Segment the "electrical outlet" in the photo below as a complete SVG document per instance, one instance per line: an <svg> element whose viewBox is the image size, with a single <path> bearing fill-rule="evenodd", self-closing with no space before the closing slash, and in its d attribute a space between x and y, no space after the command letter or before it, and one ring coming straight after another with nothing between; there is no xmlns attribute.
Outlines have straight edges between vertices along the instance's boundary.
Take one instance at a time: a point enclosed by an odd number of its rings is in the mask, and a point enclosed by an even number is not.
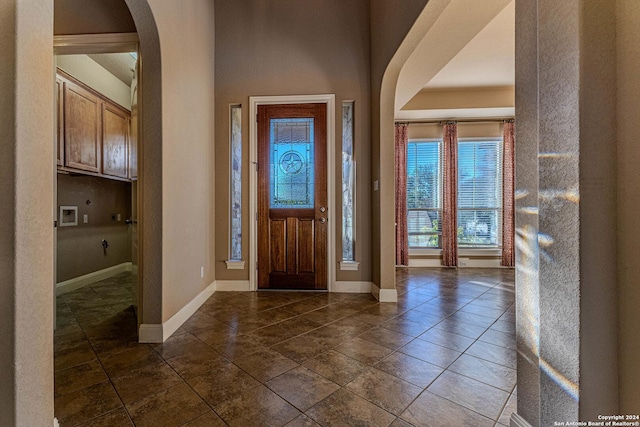
<svg viewBox="0 0 640 427"><path fill-rule="evenodd" d="M88 215L89 214L84 214L83 217L83 223L87 224L89 222Z"/></svg>
<svg viewBox="0 0 640 427"><path fill-rule="evenodd" d="M469 258L459 258L458 263L460 267L467 267L469 264Z"/></svg>
<svg viewBox="0 0 640 427"><path fill-rule="evenodd" d="M200 272L201 278L205 277L204 276L204 268L202 265Z"/></svg>

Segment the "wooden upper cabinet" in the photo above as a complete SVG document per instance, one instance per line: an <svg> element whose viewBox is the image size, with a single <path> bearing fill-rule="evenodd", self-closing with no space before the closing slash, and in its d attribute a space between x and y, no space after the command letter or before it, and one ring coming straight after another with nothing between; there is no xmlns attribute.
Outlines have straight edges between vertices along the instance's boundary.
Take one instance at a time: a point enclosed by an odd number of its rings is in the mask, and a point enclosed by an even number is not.
<svg viewBox="0 0 640 427"><path fill-rule="evenodd" d="M64 96L63 91L64 83L62 79L56 76L55 102L56 110L56 130L54 138L54 145L57 157L57 165L62 166L64 163L64 147L63 140L64 136L63 129L63 120L64 116L63 103Z"/></svg>
<svg viewBox="0 0 640 427"><path fill-rule="evenodd" d="M79 86L67 81L64 86L64 136L65 154L64 165L71 168L99 173L101 164L100 123L100 101L99 97Z"/></svg>
<svg viewBox="0 0 640 427"><path fill-rule="evenodd" d="M104 102L102 105L102 119L103 165L102 174L123 178L128 178L128 157L129 135L129 114L124 110L110 103Z"/></svg>

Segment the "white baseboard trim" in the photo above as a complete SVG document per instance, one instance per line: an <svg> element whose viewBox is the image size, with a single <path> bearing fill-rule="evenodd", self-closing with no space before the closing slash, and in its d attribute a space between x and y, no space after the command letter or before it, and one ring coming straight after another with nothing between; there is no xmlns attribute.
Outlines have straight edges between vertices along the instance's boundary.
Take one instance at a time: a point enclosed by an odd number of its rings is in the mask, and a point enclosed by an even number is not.
<svg viewBox="0 0 640 427"><path fill-rule="evenodd" d="M161 343L165 341L183 325L206 301L215 291L215 282L211 284L163 324L141 324L139 330L139 343Z"/></svg>
<svg viewBox="0 0 640 427"><path fill-rule="evenodd" d="M510 426L513 427L532 427L527 421L515 412L511 414L510 422Z"/></svg>
<svg viewBox="0 0 640 427"><path fill-rule="evenodd" d="M216 280L215 283L215 290L219 292L246 292L251 291L250 284L249 280Z"/></svg>
<svg viewBox="0 0 640 427"><path fill-rule="evenodd" d="M439 258L410 258L409 261L409 267L440 267L442 266L441 261Z"/></svg>
<svg viewBox="0 0 640 427"><path fill-rule="evenodd" d="M141 324L139 328L138 337L138 343L163 343L163 324Z"/></svg>
<svg viewBox="0 0 640 427"><path fill-rule="evenodd" d="M54 424L53 422L54 427L59 427L59 423L57 419L58 418L54 418Z"/></svg>
<svg viewBox="0 0 640 427"><path fill-rule="evenodd" d="M372 293L372 283L365 281L336 281L332 289L332 292L341 293Z"/></svg>
<svg viewBox="0 0 640 427"><path fill-rule="evenodd" d="M78 289L101 280L109 278L124 272L132 272L132 262L126 262L118 265L70 279L56 284L56 295L61 295Z"/></svg>
<svg viewBox="0 0 640 427"><path fill-rule="evenodd" d="M398 302L397 289L381 289L376 285L372 283L371 288L372 286L372 292L373 296L380 302Z"/></svg>

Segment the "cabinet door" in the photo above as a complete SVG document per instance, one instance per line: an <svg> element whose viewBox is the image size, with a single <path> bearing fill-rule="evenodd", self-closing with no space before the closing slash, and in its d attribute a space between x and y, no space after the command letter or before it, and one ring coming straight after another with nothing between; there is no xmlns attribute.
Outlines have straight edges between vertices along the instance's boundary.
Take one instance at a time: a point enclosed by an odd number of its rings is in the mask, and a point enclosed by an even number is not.
<svg viewBox="0 0 640 427"><path fill-rule="evenodd" d="M63 101L64 97L63 92L63 88L64 84L62 79L56 77L55 101L56 111L56 130L54 140L54 145L57 157L57 165L62 166L64 163L64 148L63 139L64 135L63 130L64 113L63 106Z"/></svg>
<svg viewBox="0 0 640 427"><path fill-rule="evenodd" d="M64 89L64 109L65 113L64 126L65 156L64 164L68 167L93 172L100 172L101 158L100 129L100 101L98 97L86 90L70 82L65 82Z"/></svg>
<svg viewBox="0 0 640 427"><path fill-rule="evenodd" d="M102 174L124 178L128 178L128 154L127 150L129 143L129 114L117 106L104 102L102 110L103 172Z"/></svg>

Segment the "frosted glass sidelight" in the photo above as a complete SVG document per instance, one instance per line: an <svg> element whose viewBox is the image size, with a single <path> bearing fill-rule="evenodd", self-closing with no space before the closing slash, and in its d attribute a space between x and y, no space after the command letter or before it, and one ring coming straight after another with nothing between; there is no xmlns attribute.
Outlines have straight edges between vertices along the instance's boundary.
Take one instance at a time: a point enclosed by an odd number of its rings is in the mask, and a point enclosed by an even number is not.
<svg viewBox="0 0 640 427"><path fill-rule="evenodd" d="M354 102L343 102L342 107L342 257L343 261L355 261L355 189L356 185L355 180L354 139L353 114L354 106Z"/></svg>
<svg viewBox="0 0 640 427"><path fill-rule="evenodd" d="M241 106L231 106L230 156L230 260L242 260L242 218L241 214L242 206L242 139L241 124L242 111Z"/></svg>
<svg viewBox="0 0 640 427"><path fill-rule="evenodd" d="M314 180L315 176L314 159L314 118L287 118L285 119L270 119L270 177L271 181L270 208L314 208Z"/></svg>

